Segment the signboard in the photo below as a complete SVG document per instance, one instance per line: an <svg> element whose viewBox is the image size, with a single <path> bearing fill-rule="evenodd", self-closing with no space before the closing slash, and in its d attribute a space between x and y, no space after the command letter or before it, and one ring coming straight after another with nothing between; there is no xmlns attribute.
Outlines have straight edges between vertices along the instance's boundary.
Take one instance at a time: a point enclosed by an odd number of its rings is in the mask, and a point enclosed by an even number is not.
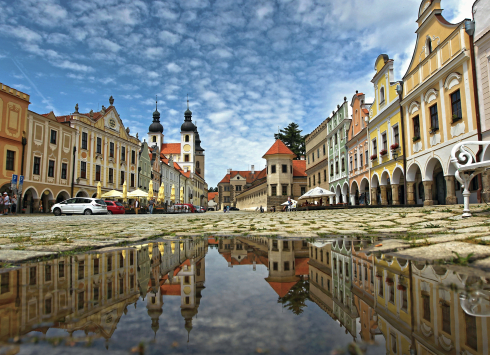
<svg viewBox="0 0 490 355"><path fill-rule="evenodd" d="M16 174L12 175L11 186L11 190L13 190L17 188L18 175L14 175Z"/></svg>
<svg viewBox="0 0 490 355"><path fill-rule="evenodd" d="M23 186L24 176L22 175L20 175L19 180L18 190L18 194L21 195L23 190Z"/></svg>

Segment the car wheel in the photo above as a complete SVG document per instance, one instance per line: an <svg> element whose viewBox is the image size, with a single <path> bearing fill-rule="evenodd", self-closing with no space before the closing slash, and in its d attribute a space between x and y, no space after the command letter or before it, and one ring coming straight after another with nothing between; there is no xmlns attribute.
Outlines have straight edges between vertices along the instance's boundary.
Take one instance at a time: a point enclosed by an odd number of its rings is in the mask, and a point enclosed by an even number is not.
<svg viewBox="0 0 490 355"><path fill-rule="evenodd" d="M86 209L84 212L85 215L91 215L92 213L93 212L89 209Z"/></svg>
<svg viewBox="0 0 490 355"><path fill-rule="evenodd" d="M55 216L60 216L61 214L61 210L59 208L55 208L53 212Z"/></svg>
<svg viewBox="0 0 490 355"><path fill-rule="evenodd" d="M112 211L108 211L107 213L108 215L112 215L114 213Z"/></svg>

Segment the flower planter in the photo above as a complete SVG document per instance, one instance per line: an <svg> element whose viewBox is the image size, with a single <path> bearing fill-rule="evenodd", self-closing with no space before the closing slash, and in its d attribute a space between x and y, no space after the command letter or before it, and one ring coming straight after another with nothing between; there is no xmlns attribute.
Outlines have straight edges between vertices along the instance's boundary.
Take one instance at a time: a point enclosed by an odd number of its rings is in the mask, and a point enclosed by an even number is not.
<svg viewBox="0 0 490 355"><path fill-rule="evenodd" d="M395 143L391 145L390 148L392 151L393 151L399 148L399 144L397 143Z"/></svg>
<svg viewBox="0 0 490 355"><path fill-rule="evenodd" d="M387 150L383 149L384 150L381 150L379 154L381 155L379 156L383 156L387 154Z"/></svg>
<svg viewBox="0 0 490 355"><path fill-rule="evenodd" d="M377 157L377 156L375 153L373 156L372 154L370 158L371 160L371 161L376 159Z"/></svg>
<svg viewBox="0 0 490 355"><path fill-rule="evenodd" d="M416 141L420 140L420 137L413 137L412 140L414 142L418 142Z"/></svg>
<svg viewBox="0 0 490 355"><path fill-rule="evenodd" d="M462 120L462 117L454 117L453 115L452 119L452 123L458 122L458 121Z"/></svg>
<svg viewBox="0 0 490 355"><path fill-rule="evenodd" d="M397 289L401 291L405 291L406 289L407 288L403 285L399 285L398 284Z"/></svg>

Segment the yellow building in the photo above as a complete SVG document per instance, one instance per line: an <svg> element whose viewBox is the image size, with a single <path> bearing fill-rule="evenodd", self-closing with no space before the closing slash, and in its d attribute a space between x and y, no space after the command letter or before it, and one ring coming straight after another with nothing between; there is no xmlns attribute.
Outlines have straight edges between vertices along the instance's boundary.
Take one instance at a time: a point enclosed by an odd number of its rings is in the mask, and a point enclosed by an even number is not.
<svg viewBox="0 0 490 355"><path fill-rule="evenodd" d="M113 189L121 191L125 180L129 191L135 190L138 182L138 152L140 148L140 142L138 136L134 137L129 134L129 128L125 128L121 119L116 109L113 105L114 100L111 95L109 108L104 107L98 112L91 111L85 114L79 113L77 103L74 114L56 117L59 122L69 122L69 126L78 130L75 142L76 153L75 158L75 170L72 197L78 196L87 197L95 197L98 182L101 182L103 193Z"/></svg>
<svg viewBox="0 0 490 355"><path fill-rule="evenodd" d="M12 175L19 175L23 174L23 158L26 142L25 136L27 112L30 96L26 94L0 83L0 184L0 193L6 192L10 192L10 183L12 179Z"/></svg>
<svg viewBox="0 0 490 355"><path fill-rule="evenodd" d="M380 258L374 257L375 291L375 310L377 314L378 328L383 334L386 340L386 354L409 354L412 342L412 330L411 317L412 307L409 296L411 291L410 282L410 262L383 255Z"/></svg>
<svg viewBox="0 0 490 355"><path fill-rule="evenodd" d="M450 161L451 149L455 143L466 140L473 141L478 140L472 61L470 47L470 37L465 30L465 21L455 24L448 23L442 15L441 0L425 0L421 2L418 17L417 39L409 69L403 78L403 96L401 104L403 108L406 137L407 167L407 200L409 204L422 204L426 205L463 203L463 199L459 184L455 180L455 167ZM477 179L472 183L470 202L477 202ZM478 147L469 145L468 150L474 157Z"/></svg>
<svg viewBox="0 0 490 355"><path fill-rule="evenodd" d="M393 60L385 54L380 54L376 60L375 65L376 74L371 81L374 85L374 101L370 109L368 128L370 140L370 164L371 198L371 205L397 205L403 202L403 150L401 137L401 120L399 104L399 96L396 89L399 84L394 78Z"/></svg>

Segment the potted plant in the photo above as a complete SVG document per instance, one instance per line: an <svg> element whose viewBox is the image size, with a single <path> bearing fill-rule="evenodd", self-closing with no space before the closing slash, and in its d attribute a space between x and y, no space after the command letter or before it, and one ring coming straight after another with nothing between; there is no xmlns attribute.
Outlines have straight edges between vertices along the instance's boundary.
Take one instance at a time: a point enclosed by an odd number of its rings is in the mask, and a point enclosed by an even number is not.
<svg viewBox="0 0 490 355"><path fill-rule="evenodd" d="M372 154L374 155L371 155L370 159L373 160L375 160L377 158L377 154Z"/></svg>
<svg viewBox="0 0 490 355"><path fill-rule="evenodd" d="M456 114L453 114L452 117L452 123L454 123L462 119L462 117L460 117Z"/></svg>
<svg viewBox="0 0 490 355"><path fill-rule="evenodd" d="M390 148L392 151L393 151L399 148L399 144L397 143L395 143L391 145Z"/></svg>
<svg viewBox="0 0 490 355"><path fill-rule="evenodd" d="M412 140L414 142L418 141L420 138L420 136L415 136L417 137L413 137Z"/></svg>
<svg viewBox="0 0 490 355"><path fill-rule="evenodd" d="M392 278L387 277L385 280L388 285L392 286L393 284L394 283Z"/></svg>
<svg viewBox="0 0 490 355"><path fill-rule="evenodd" d="M429 133L431 134L435 133L438 129L439 128L435 128L431 127L429 129Z"/></svg>
<svg viewBox="0 0 490 355"><path fill-rule="evenodd" d="M405 291L406 289L407 288L403 285L399 285L401 284L397 285L397 289L401 291Z"/></svg>
<svg viewBox="0 0 490 355"><path fill-rule="evenodd" d="M387 154L387 150L386 149L382 149L384 150L381 150L379 154L381 155L379 156L383 156Z"/></svg>

